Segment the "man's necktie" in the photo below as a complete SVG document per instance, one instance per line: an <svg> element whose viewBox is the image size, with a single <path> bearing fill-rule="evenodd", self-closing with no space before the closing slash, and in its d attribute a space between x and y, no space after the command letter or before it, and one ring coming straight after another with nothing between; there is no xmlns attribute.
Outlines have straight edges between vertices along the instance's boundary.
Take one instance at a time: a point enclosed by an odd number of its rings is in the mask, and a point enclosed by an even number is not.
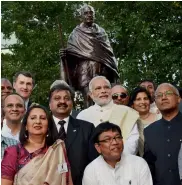
<svg viewBox="0 0 182 185"><path fill-rule="evenodd" d="M62 126L60 127L59 132L59 134L58 132L59 136L59 140L60 139L64 141L66 138L66 133L64 127L64 123L65 125L66 121L62 120L57 123Z"/></svg>

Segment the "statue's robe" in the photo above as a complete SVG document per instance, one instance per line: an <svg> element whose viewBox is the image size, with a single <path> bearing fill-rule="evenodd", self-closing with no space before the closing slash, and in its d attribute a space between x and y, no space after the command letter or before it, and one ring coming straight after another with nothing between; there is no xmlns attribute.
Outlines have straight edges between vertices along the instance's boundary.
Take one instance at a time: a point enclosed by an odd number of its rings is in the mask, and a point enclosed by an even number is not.
<svg viewBox="0 0 182 185"><path fill-rule="evenodd" d="M76 27L70 35L68 40L67 51L67 63L72 83L72 86L76 86L76 89L80 89L76 85L78 80L81 84L77 85L83 87L88 86L89 81L96 75L103 75L110 80L111 83L115 81L118 77L117 63L107 35L104 29L95 24L91 27L84 27L82 23Z"/></svg>

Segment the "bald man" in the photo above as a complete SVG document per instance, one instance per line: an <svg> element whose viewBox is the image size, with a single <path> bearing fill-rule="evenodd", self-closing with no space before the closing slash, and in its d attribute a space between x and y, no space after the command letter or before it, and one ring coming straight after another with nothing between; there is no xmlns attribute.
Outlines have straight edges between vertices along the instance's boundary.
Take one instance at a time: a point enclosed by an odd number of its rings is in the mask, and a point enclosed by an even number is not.
<svg viewBox="0 0 182 185"><path fill-rule="evenodd" d="M145 145L144 159L146 160L149 165L153 177L154 185L181 185L178 167L178 156L180 149L182 141L182 113L179 112L179 106L180 100L179 91L172 85L168 83L163 83L158 86L155 93L155 100L156 104L162 115L162 119L159 120L151 124L146 128L144 129Z"/></svg>
<svg viewBox="0 0 182 185"><path fill-rule="evenodd" d="M121 85L116 85L112 87L112 98L114 103L120 105L125 105L127 106L129 101L129 97L127 89Z"/></svg>
<svg viewBox="0 0 182 185"><path fill-rule="evenodd" d="M19 141L19 134L21 126L21 121L24 115L25 111L25 103L23 98L19 95L15 93L8 95L4 100L4 107L3 105L4 114L6 121L7 122L3 123L2 131L1 132L2 136L14 139Z"/></svg>

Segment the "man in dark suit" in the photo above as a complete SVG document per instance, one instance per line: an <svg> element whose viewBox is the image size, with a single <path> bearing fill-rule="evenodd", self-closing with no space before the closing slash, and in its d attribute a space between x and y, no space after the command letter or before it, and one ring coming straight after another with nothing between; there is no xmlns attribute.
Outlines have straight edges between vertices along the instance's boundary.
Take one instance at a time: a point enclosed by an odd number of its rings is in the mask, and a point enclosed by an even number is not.
<svg viewBox="0 0 182 185"><path fill-rule="evenodd" d="M51 88L49 95L49 106L52 113L55 125L57 138L59 138L65 141L67 152L68 159L71 167L72 180L74 185L81 185L82 181L83 173L85 168L96 156L96 152L94 148L90 141L92 134L95 128L93 124L79 119L75 119L70 115L73 105L74 94L71 88L64 84L58 84Z"/></svg>
<svg viewBox="0 0 182 185"><path fill-rule="evenodd" d="M180 149L182 142L182 113L179 112L179 101L180 103L179 91L172 85L168 83L164 83L159 85L155 93L155 98L156 104L162 115L162 119L159 120L153 123L144 130L145 143L145 147L144 158L148 163L153 177L154 185L181 185L180 180L178 166L178 157Z"/></svg>

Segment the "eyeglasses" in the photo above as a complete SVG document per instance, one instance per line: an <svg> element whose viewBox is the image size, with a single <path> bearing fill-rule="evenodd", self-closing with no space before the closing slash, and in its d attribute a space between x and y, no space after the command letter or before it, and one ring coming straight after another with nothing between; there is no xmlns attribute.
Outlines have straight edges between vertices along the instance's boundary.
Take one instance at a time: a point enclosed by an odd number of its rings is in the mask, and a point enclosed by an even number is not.
<svg viewBox="0 0 182 185"><path fill-rule="evenodd" d="M117 97L119 97L123 99L127 97L127 94L125 93L116 93L112 95L112 99L115 100L119 98Z"/></svg>
<svg viewBox="0 0 182 185"><path fill-rule="evenodd" d="M160 92L155 95L155 99L161 99L163 96L164 94L166 97L170 97L174 95L179 96L177 94L172 91L168 90L169 91L162 92L164 93Z"/></svg>
<svg viewBox="0 0 182 185"><path fill-rule="evenodd" d="M116 142L120 142L123 138L123 137L119 135L120 136L116 136L112 138L108 138L103 140L98 141L98 143L103 143L101 142L105 143L110 144L113 142L114 138Z"/></svg>

